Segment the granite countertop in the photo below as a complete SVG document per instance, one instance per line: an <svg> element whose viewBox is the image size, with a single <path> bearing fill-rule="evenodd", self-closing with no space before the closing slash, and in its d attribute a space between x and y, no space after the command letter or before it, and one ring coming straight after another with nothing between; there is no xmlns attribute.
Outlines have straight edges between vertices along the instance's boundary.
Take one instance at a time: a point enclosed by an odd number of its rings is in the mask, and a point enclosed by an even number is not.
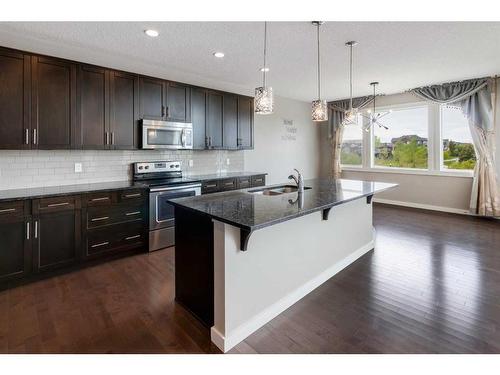
<svg viewBox="0 0 500 375"><path fill-rule="evenodd" d="M267 175L267 173L261 172L250 172L245 171L241 172L226 172L210 174L192 175L186 175L186 177L193 179L198 179L202 181L206 180L221 179L227 178L244 177L262 175Z"/></svg>
<svg viewBox="0 0 500 375"><path fill-rule="evenodd" d="M360 198L370 196L374 194L397 186L396 184L354 180L336 179L313 179L305 181L305 186L311 188L304 191L301 202L298 201L299 193L292 193L277 195L266 195L249 193L253 190L259 190L263 188L254 188L176 199L170 201L174 206L178 206L246 230L251 231L275 224L314 212L324 210ZM279 186L284 184L271 185Z"/></svg>
<svg viewBox="0 0 500 375"><path fill-rule="evenodd" d="M60 196L85 193L89 192L104 191L120 190L136 188L147 188L146 186L140 183L128 181L118 181L114 182L96 183L56 186L38 187L33 188L19 189L0 190L0 201L11 200L18 200L39 198L53 196Z"/></svg>

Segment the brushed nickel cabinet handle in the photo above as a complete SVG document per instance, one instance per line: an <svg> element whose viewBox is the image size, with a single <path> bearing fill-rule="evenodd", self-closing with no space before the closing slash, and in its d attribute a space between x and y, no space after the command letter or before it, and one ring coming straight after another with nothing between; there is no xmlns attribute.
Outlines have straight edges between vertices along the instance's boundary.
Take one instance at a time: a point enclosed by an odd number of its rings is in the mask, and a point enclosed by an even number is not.
<svg viewBox="0 0 500 375"><path fill-rule="evenodd" d="M109 145L109 133L107 132L105 132L105 145Z"/></svg>
<svg viewBox="0 0 500 375"><path fill-rule="evenodd" d="M103 197L99 198L94 198L90 200L93 202L101 201L108 200L109 200L109 197Z"/></svg>
<svg viewBox="0 0 500 375"><path fill-rule="evenodd" d="M225 186L229 186L234 185L234 182L227 182L226 181Z"/></svg>
<svg viewBox="0 0 500 375"><path fill-rule="evenodd" d="M37 129L35 129L37 128L33 129L33 144L36 145L38 140L37 139Z"/></svg>
<svg viewBox="0 0 500 375"><path fill-rule="evenodd" d="M204 186L206 187L204 188L213 188L218 186L215 184L208 184Z"/></svg>
<svg viewBox="0 0 500 375"><path fill-rule="evenodd" d="M106 216L104 217L92 218L91 220L92 222L106 220L110 218Z"/></svg>
<svg viewBox="0 0 500 375"><path fill-rule="evenodd" d="M111 145L114 145L114 132L111 132Z"/></svg>
<svg viewBox="0 0 500 375"><path fill-rule="evenodd" d="M34 238L37 239L38 237L38 221L37 219L34 223Z"/></svg>
<svg viewBox="0 0 500 375"><path fill-rule="evenodd" d="M94 248L104 246L109 244L109 242L101 242L103 243L94 244L96 245L91 245L91 248Z"/></svg>
<svg viewBox="0 0 500 375"><path fill-rule="evenodd" d="M8 209L4 209L0 210L0 214L1 213L13 212L17 210L14 208L10 208Z"/></svg>
<svg viewBox="0 0 500 375"><path fill-rule="evenodd" d="M134 194L128 194L124 195L124 197L129 198L138 197L142 195L140 193L136 193Z"/></svg>
<svg viewBox="0 0 500 375"><path fill-rule="evenodd" d="M26 229L26 239L29 240L30 238L30 223L29 221L25 224L27 224Z"/></svg>
<svg viewBox="0 0 500 375"><path fill-rule="evenodd" d="M64 202L60 203L48 204L47 208L48 207L57 207L69 205L69 202Z"/></svg>
<svg viewBox="0 0 500 375"><path fill-rule="evenodd" d="M133 235L135 236L130 236L125 238L125 240L130 240L135 239L141 237L141 235Z"/></svg>
<svg viewBox="0 0 500 375"><path fill-rule="evenodd" d="M134 212L127 213L124 215L128 216L137 215L141 213L140 211L136 211Z"/></svg>
<svg viewBox="0 0 500 375"><path fill-rule="evenodd" d="M25 144L28 145L29 145L29 129L25 129Z"/></svg>

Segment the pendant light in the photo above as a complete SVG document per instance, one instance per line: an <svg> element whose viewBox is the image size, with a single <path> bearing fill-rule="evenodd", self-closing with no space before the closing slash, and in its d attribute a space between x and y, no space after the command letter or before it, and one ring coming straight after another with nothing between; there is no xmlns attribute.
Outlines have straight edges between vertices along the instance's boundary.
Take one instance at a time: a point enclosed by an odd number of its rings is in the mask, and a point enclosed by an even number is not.
<svg viewBox="0 0 500 375"><path fill-rule="evenodd" d="M266 64L267 46L267 22L264 22L264 64L261 70L263 73L263 86L255 88L254 109L254 113L264 115L273 113L274 105L273 94L272 87L266 86L266 74L269 69Z"/></svg>
<svg viewBox="0 0 500 375"><path fill-rule="evenodd" d="M350 96L349 109L345 113L344 120L342 121L342 125L353 125L357 123L358 108L353 108L353 47L359 43L355 41L349 41L344 44L349 48L350 55L349 62L349 82Z"/></svg>
<svg viewBox="0 0 500 375"><path fill-rule="evenodd" d="M321 74L320 67L320 35L319 31L320 27L324 22L322 21L313 21L312 23L317 29L317 63L318 93L318 99L313 101L312 102L312 120L317 122L324 121L328 121L328 116L327 105L326 100L321 100L321 77L320 72Z"/></svg>
<svg viewBox="0 0 500 375"><path fill-rule="evenodd" d="M380 122L380 119L387 115L387 114L392 113L392 110L380 113L380 112L376 113L376 86L380 83L378 82L371 82L370 84L373 88L373 102L372 110L367 111L369 115L368 120L365 126L363 127L365 131L369 132L371 125L376 125L387 130L389 129L389 128Z"/></svg>

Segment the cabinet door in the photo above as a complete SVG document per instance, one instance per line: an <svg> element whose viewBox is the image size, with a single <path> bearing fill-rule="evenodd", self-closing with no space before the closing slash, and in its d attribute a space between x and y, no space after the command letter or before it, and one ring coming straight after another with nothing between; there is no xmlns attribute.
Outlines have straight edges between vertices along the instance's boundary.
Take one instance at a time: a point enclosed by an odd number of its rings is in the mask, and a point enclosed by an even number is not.
<svg viewBox="0 0 500 375"><path fill-rule="evenodd" d="M103 149L108 147L109 141L107 108L108 110L108 75L106 69L86 66L80 66L78 73L78 112L79 134L81 138L81 146L85 149Z"/></svg>
<svg viewBox="0 0 500 375"><path fill-rule="evenodd" d="M236 149L238 146L237 140L238 136L238 98L236 95L228 94L224 94L223 111L224 116L223 117L223 145L224 149Z"/></svg>
<svg viewBox="0 0 500 375"><path fill-rule="evenodd" d="M15 213L14 208L9 208L4 205L0 209L0 282L6 281L12 279L26 276L31 271L31 262L30 239L31 234L29 218L24 218L22 206L19 210L20 214Z"/></svg>
<svg viewBox="0 0 500 375"><path fill-rule="evenodd" d="M207 94L206 90L197 88L193 88L191 91L191 118L193 129L193 149L204 149L208 146L208 142L206 139L206 106L207 108L206 99Z"/></svg>
<svg viewBox="0 0 500 375"><path fill-rule="evenodd" d="M253 98L243 97L238 97L238 147L244 149L250 149L254 147L253 140L254 113L253 104Z"/></svg>
<svg viewBox="0 0 500 375"><path fill-rule="evenodd" d="M223 144L223 95L219 93L213 92L208 92L207 97L207 130L208 142L209 148L222 148Z"/></svg>
<svg viewBox="0 0 500 375"><path fill-rule="evenodd" d="M158 120L165 119L165 88L164 81L144 77L140 77L140 117L145 119Z"/></svg>
<svg viewBox="0 0 500 375"><path fill-rule="evenodd" d="M30 148L29 102L30 98L30 57L21 53L13 52L0 49L0 149L19 149Z"/></svg>
<svg viewBox="0 0 500 375"><path fill-rule="evenodd" d="M139 133L138 124L138 120L139 80L138 76L114 71L110 71L110 141L112 149L131 149L138 148L138 137Z"/></svg>
<svg viewBox="0 0 500 375"><path fill-rule="evenodd" d="M190 87L172 82L166 82L166 97L167 101L166 110L166 116L167 120L171 121L180 122L190 122L191 118L190 113Z"/></svg>
<svg viewBox="0 0 500 375"><path fill-rule="evenodd" d="M32 108L31 113L32 147L43 149L69 149L75 141L74 137L76 132L76 65L68 62L56 59L34 56L32 60Z"/></svg>
<svg viewBox="0 0 500 375"><path fill-rule="evenodd" d="M61 201L50 205L45 209L40 211L35 215L34 220L33 236L34 242L34 259L33 263L35 272L41 272L50 270L69 265L78 261L80 257L81 227L81 211L74 208L65 209L63 205L65 202ZM38 204L36 200L33 203L34 207Z"/></svg>

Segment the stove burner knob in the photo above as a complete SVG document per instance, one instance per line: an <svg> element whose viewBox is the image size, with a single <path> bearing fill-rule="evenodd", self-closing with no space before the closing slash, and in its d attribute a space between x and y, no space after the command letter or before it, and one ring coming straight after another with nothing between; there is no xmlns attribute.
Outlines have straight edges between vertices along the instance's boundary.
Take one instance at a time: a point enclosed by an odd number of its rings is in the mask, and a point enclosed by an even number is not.
<svg viewBox="0 0 500 375"><path fill-rule="evenodd" d="M143 166L139 166L138 169L141 170L143 169Z"/></svg>
<svg viewBox="0 0 500 375"><path fill-rule="evenodd" d="M144 169L149 169L149 166L145 166Z"/></svg>
<svg viewBox="0 0 500 375"><path fill-rule="evenodd" d="M174 168L174 165L170 165L170 168Z"/></svg>

